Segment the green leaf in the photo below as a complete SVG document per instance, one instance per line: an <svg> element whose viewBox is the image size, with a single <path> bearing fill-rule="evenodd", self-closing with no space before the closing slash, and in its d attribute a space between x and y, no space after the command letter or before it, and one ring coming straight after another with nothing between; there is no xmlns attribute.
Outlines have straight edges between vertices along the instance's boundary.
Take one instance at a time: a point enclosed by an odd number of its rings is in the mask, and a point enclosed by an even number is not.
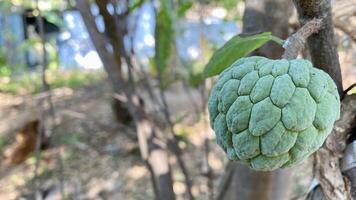
<svg viewBox="0 0 356 200"><path fill-rule="evenodd" d="M62 18L59 15L52 11L43 11L42 13L43 17L45 17L47 21L56 25L57 26L62 27L64 23Z"/></svg>
<svg viewBox="0 0 356 200"><path fill-rule="evenodd" d="M218 74L231 65L236 60L247 55L269 41L275 41L279 43L282 41L273 35L269 32L262 33L244 37L238 36L240 35L235 36L228 41L220 48L215 52L209 61L204 70L204 77L207 78Z"/></svg>
<svg viewBox="0 0 356 200"><path fill-rule="evenodd" d="M223 5L225 9L229 10L236 9L236 5L242 0L224 0L220 2L223 4ZM219 2L218 0L217 2Z"/></svg>
<svg viewBox="0 0 356 200"><path fill-rule="evenodd" d="M174 39L174 31L173 27L172 18L167 7L168 6L162 6L156 16L155 37L156 44L155 47L155 61L160 73L163 73L166 68L167 68L168 64L169 58L171 54L172 43Z"/></svg>
<svg viewBox="0 0 356 200"><path fill-rule="evenodd" d="M137 9L142 6L142 4L146 1L142 0L132 0L130 1L129 2L129 8L130 12L132 12L136 10Z"/></svg>
<svg viewBox="0 0 356 200"><path fill-rule="evenodd" d="M183 1L179 6L178 10L177 11L177 15L180 17L184 16L187 11L193 6L193 3L190 1Z"/></svg>
<svg viewBox="0 0 356 200"><path fill-rule="evenodd" d="M30 49L30 47L33 47L38 44L42 42L41 41L40 38L30 38L28 39L23 42L18 46L19 50L24 51L26 51Z"/></svg>
<svg viewBox="0 0 356 200"><path fill-rule="evenodd" d="M13 5L12 4L10 0L4 0L4 1L0 3L0 10L6 13L9 12L9 11Z"/></svg>
<svg viewBox="0 0 356 200"><path fill-rule="evenodd" d="M189 78L189 82L190 86L196 87L200 85L202 82L203 80L204 82L204 78L202 73L199 73L195 74L190 74Z"/></svg>

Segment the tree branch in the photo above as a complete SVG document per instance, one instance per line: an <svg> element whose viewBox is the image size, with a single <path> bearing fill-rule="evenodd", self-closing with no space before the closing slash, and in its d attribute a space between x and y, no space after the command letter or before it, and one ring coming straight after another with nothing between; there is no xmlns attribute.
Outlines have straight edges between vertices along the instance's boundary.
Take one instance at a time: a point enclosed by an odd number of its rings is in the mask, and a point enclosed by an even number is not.
<svg viewBox="0 0 356 200"><path fill-rule="evenodd" d="M356 87L356 83L353 84L346 89L345 88L344 95L345 95L355 87Z"/></svg>
<svg viewBox="0 0 356 200"><path fill-rule="evenodd" d="M285 51L282 57L283 58L288 60L295 59L298 55L299 52L304 48L307 38L314 33L318 32L320 29L322 25L322 19L318 19L314 18L314 19L310 20L295 33L288 38L283 46L285 49Z"/></svg>
<svg viewBox="0 0 356 200"><path fill-rule="evenodd" d="M339 95L342 99L343 93L342 78L339 60L334 35L334 28L332 20L331 9L331 4L330 0L293 0L299 16L299 22L303 25L307 22L315 18L323 19L323 25L317 34L312 34L307 40L308 47L309 47L312 60L314 66L319 68L328 73L335 82L338 88Z"/></svg>

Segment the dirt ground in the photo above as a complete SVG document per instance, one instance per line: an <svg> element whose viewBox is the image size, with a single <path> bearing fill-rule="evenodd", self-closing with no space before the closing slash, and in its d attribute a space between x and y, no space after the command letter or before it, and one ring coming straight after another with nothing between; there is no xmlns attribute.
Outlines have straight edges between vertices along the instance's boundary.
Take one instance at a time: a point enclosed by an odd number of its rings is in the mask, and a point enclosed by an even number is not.
<svg viewBox="0 0 356 200"><path fill-rule="evenodd" d="M134 133L131 127L123 126L115 122L110 103L111 99L110 89L107 83L102 83L74 90L66 88L54 89L52 97L55 109L56 125L52 132L52 148L42 151L37 183L34 178L35 159L33 155L22 164L14 167L6 167L1 160L0 177L0 199L32 199L34 189L36 183L45 199L61 199L60 192L60 183L64 184L64 192L69 199L154 199L148 172L140 158L140 153L137 143L133 137ZM173 113L177 113L175 118L183 118L175 128L182 138L180 144L184 151L184 160L188 167L194 182L193 192L200 200L207 193L206 178L201 175L201 171L203 164L203 140L201 134L207 134L211 141L212 152L209 161L215 174L214 182L216 191L227 159L215 143L211 130L205 133L204 124L196 120L196 113L192 112L194 105L187 104L187 97L181 87L175 85L167 94ZM13 118L23 112L30 110L37 98L26 96L16 96L5 94L0 94L0 102L2 113L0 121L8 123L16 123ZM309 170L296 170L294 177L293 195L304 193L310 183L311 166L307 161L301 168L308 166ZM185 188L183 182L183 177L176 165L176 162L172 155L173 175L175 180L174 189L179 199L185 199ZM14 141L14 135L0 135L6 142L2 149L8 148ZM197 97L196 91L192 91L193 98Z"/></svg>

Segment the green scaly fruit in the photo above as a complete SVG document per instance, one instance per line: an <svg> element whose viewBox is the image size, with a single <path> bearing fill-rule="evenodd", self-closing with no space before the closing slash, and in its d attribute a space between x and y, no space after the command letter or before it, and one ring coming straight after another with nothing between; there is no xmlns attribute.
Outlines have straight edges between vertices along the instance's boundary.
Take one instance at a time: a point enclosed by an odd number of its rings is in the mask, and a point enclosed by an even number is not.
<svg viewBox="0 0 356 200"><path fill-rule="evenodd" d="M208 104L211 125L215 132L218 145L225 151L229 159L243 162L256 170L268 171L296 165L305 159L321 146L332 129L334 123L340 116L340 101L336 85L327 73L312 66L311 62L303 59L285 60L273 60L262 57L254 56L240 59L223 71L211 92Z"/></svg>

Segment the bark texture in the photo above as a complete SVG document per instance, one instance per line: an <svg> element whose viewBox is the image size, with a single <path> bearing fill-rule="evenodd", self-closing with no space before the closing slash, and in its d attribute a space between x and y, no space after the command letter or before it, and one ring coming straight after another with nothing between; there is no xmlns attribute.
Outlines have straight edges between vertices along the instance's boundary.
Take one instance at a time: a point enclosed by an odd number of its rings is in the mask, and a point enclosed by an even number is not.
<svg viewBox="0 0 356 200"><path fill-rule="evenodd" d="M289 60L295 59L297 58L299 53L304 47L307 38L312 34L316 32L318 32L322 25L322 21L323 20L314 18L313 20L309 21L303 26L295 33L289 37L288 38L283 46L285 49L285 51L282 57L283 58Z"/></svg>
<svg viewBox="0 0 356 200"><path fill-rule="evenodd" d="M321 18L323 21L323 26L318 33L312 35L308 38L307 42L310 52L314 66L318 67L326 72L332 77L336 84L338 88L339 93L342 98L343 94L343 90L341 73L339 60L337 51L336 44L334 37L334 31L331 13L331 5L330 0L293 0L299 16L299 22L303 25L314 18Z"/></svg>
<svg viewBox="0 0 356 200"><path fill-rule="evenodd" d="M352 169L346 171L345 174L351 182L351 195L353 199L356 199L356 180L355 182L356 178L356 168L352 168Z"/></svg>
<svg viewBox="0 0 356 200"><path fill-rule="evenodd" d="M291 169L276 170L272 172L262 172L253 170L244 165L234 162L230 162L226 171L226 175L232 177L224 179L231 184L225 184L219 195L218 199L231 200L235 199L242 200L283 200L288 199L290 189L290 179ZM292 15L293 7L292 2L281 0L246 0L246 6L243 19L243 33L245 34L268 31L281 38L287 38L289 34L288 31L288 18ZM255 55L259 55L271 58L280 58L284 51L284 49L279 45L271 42L266 44L261 48L253 53Z"/></svg>

